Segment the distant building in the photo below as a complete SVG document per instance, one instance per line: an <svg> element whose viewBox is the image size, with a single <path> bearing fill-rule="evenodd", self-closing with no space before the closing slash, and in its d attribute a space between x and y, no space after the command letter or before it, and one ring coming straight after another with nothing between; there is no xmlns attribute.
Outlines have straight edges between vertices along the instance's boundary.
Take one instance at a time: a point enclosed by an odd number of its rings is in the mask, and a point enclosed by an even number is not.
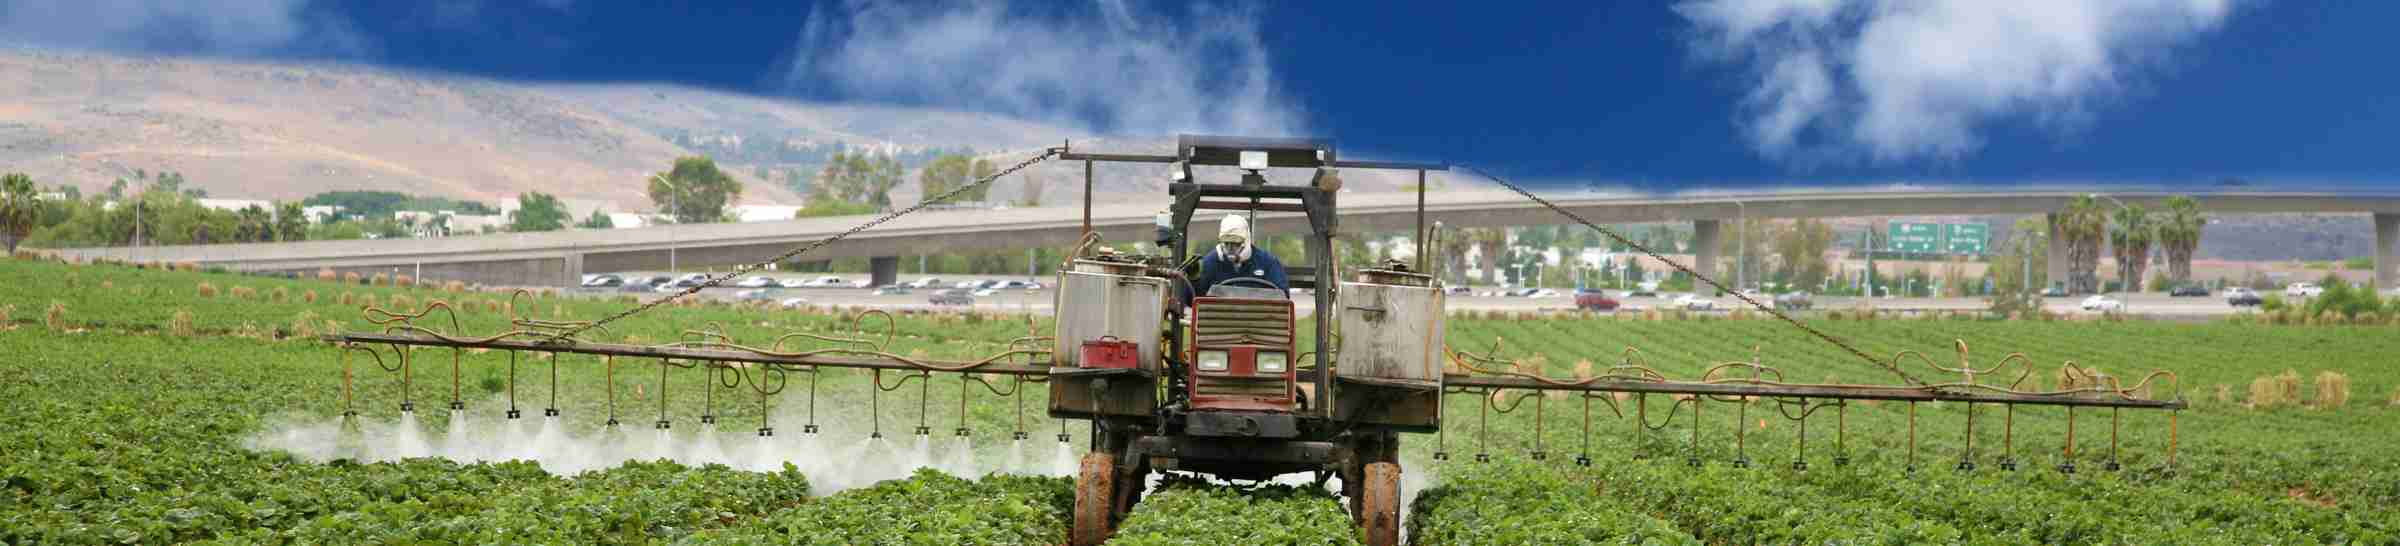
<svg viewBox="0 0 2400 546"><path fill-rule="evenodd" d="M275 202L263 200L211 198L200 198L194 200L197 204L210 209L229 211L238 211L251 207L257 207L263 210L274 211Z"/></svg>
<svg viewBox="0 0 2400 546"><path fill-rule="evenodd" d="M729 212L740 222L764 222L792 220L802 207L794 206L770 205L737 205L730 208Z"/></svg>

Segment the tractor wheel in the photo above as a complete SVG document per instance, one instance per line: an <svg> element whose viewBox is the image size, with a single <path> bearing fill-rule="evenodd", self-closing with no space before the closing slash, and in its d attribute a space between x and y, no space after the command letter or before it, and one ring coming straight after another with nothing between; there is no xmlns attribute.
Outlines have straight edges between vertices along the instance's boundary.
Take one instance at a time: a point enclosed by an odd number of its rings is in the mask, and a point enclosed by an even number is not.
<svg viewBox="0 0 2400 546"><path fill-rule="evenodd" d="M1379 462L1366 465L1362 501L1364 513L1360 523L1365 543L1370 546L1398 546L1400 534L1400 468L1397 463Z"/></svg>
<svg viewBox="0 0 2400 546"><path fill-rule="evenodd" d="M1074 546L1096 546L1106 541L1111 534L1112 498L1115 492L1113 485L1115 477L1114 460L1109 454L1102 452L1091 452L1083 456L1076 485L1076 491L1070 544Z"/></svg>

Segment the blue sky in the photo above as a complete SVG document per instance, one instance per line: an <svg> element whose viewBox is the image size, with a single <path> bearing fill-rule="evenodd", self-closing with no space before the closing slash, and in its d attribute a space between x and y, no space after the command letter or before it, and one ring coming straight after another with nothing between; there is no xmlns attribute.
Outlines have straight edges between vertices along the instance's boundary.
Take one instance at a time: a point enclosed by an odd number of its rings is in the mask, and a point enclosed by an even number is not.
<svg viewBox="0 0 2400 546"><path fill-rule="evenodd" d="M2089 181L2179 186L2236 176L2281 185L2400 185L2400 164L2389 133L2400 124L2400 71L2390 70L2400 3L2191 0L2060 1L1740 0L1533 3L1417 2L870 4L851 2L602 2L593 0L372 2L233 0L197 5L122 0L0 1L0 41L134 53L341 61L517 80L564 82L666 82L818 101L886 102L994 112L1125 134L1165 134L1179 131L1301 133L1339 138L1353 154L1466 163L1519 178L1657 189L1930 182L1998 185Z"/></svg>

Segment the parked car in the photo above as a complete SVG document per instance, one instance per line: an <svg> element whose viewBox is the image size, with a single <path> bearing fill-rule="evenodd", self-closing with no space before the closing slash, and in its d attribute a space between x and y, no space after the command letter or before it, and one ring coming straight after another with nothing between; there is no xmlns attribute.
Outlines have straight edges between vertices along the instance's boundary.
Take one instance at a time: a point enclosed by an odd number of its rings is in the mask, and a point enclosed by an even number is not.
<svg viewBox="0 0 2400 546"><path fill-rule="evenodd" d="M1624 298L1658 298L1660 296L1655 289L1643 288L1638 288L1624 294Z"/></svg>
<svg viewBox="0 0 2400 546"><path fill-rule="evenodd" d="M1750 298L1754 300L1761 299L1766 297L1764 293L1757 289L1751 288L1747 288L1739 291L1738 294L1744 297Z"/></svg>
<svg viewBox="0 0 2400 546"><path fill-rule="evenodd" d="M974 298L960 289L953 288L933 291L928 297L928 302L935 305L971 305L975 302Z"/></svg>
<svg viewBox="0 0 2400 546"><path fill-rule="evenodd" d="M1523 297L1534 298L1551 298L1560 297L1560 293L1552 289L1534 289Z"/></svg>
<svg viewBox="0 0 2400 546"><path fill-rule="evenodd" d="M813 288L833 288L848 287L852 285L845 279L839 276L826 275L803 282L802 287Z"/></svg>
<svg viewBox="0 0 2400 546"><path fill-rule="evenodd" d="M2064 288L2059 286L2052 286L2042 291L2042 296L2047 297L2066 297L2069 295Z"/></svg>
<svg viewBox="0 0 2400 546"><path fill-rule="evenodd" d="M773 278L765 276L753 276L744 279L735 284L737 287L746 288L760 288L775 287L779 286L779 282Z"/></svg>
<svg viewBox="0 0 2400 546"><path fill-rule="evenodd" d="M1027 281L1001 280L1003 281L988 281L983 288L996 289L1020 289L1029 290L1042 288L1039 283Z"/></svg>
<svg viewBox="0 0 2400 546"><path fill-rule="evenodd" d="M1472 289L1466 286L1449 286L1444 289L1447 295L1464 296L1472 295Z"/></svg>
<svg viewBox="0 0 2400 546"><path fill-rule="evenodd" d="M787 278L779 281L779 286L783 288L795 289L808 287L809 280L798 278Z"/></svg>
<svg viewBox="0 0 2400 546"><path fill-rule="evenodd" d="M2083 300L2080 304L2081 310L2099 312L2123 312L2125 308L2123 302L2105 295L2093 295Z"/></svg>
<svg viewBox="0 0 2400 546"><path fill-rule="evenodd" d="M1576 291L1575 300L1577 309L1596 311L1613 311L1621 307L1621 302L1608 296L1604 290L1594 289L1581 289Z"/></svg>
<svg viewBox="0 0 2400 546"><path fill-rule="evenodd" d="M589 288L613 287L622 286L626 280L619 276L610 274L603 274L593 276L582 283L581 286Z"/></svg>
<svg viewBox="0 0 2400 546"><path fill-rule="evenodd" d="M2323 287L2313 283L2303 282L2289 284L2285 290L2285 294L2287 298L2299 299L2320 296L2324 291Z"/></svg>
<svg viewBox="0 0 2400 546"><path fill-rule="evenodd" d="M981 288L973 290L970 294L977 297L990 297L998 295L1001 290L994 288Z"/></svg>
<svg viewBox="0 0 2400 546"><path fill-rule="evenodd" d="M923 277L903 284L909 288L915 288L919 289L928 288L933 288L941 285L945 282L937 277Z"/></svg>
<svg viewBox="0 0 2400 546"><path fill-rule="evenodd" d="M658 287L671 282L672 278L661 276L639 276L624 280L619 289L624 292L646 292L653 291Z"/></svg>
<svg viewBox="0 0 2400 546"><path fill-rule="evenodd" d="M778 303L783 307L789 309L801 308L810 304L809 300L799 297L784 298Z"/></svg>
<svg viewBox="0 0 2400 546"><path fill-rule="evenodd" d="M747 301L766 301L774 299L772 290L758 288L742 290L735 292L733 296L736 300Z"/></svg>
<svg viewBox="0 0 2400 546"><path fill-rule="evenodd" d="M1717 310L1717 302L1711 299L1699 297L1695 294L1681 294L1672 301L1671 305L1688 310L1699 311Z"/></svg>
<svg viewBox="0 0 2400 546"><path fill-rule="evenodd" d="M2263 305L2263 297L2253 290L2245 287L2235 287L2224 290L2224 296L2228 304L2235 307L2243 307L2248 306L2253 307Z"/></svg>
<svg viewBox="0 0 2400 546"><path fill-rule="evenodd" d="M668 287L675 288L686 288L699 285L705 282L708 277L704 274L694 273L675 278L668 285Z"/></svg>
<svg viewBox="0 0 2400 546"><path fill-rule="evenodd" d="M1777 295L1774 299L1774 304L1778 309L1787 310L1805 310L1813 307L1813 297L1810 293L1803 291L1795 291Z"/></svg>
<svg viewBox="0 0 2400 546"><path fill-rule="evenodd" d="M879 296L892 295L904 295L912 293L908 287L900 285L894 285L875 288L872 293Z"/></svg>
<svg viewBox="0 0 2400 546"><path fill-rule="evenodd" d="M2208 290L2204 287L2195 285L2186 285L2173 288L2170 292L2170 297L2207 297L2210 295Z"/></svg>
<svg viewBox="0 0 2400 546"><path fill-rule="evenodd" d="M981 283L986 281L966 280L953 283L951 287L953 289L962 289L969 290L980 287Z"/></svg>

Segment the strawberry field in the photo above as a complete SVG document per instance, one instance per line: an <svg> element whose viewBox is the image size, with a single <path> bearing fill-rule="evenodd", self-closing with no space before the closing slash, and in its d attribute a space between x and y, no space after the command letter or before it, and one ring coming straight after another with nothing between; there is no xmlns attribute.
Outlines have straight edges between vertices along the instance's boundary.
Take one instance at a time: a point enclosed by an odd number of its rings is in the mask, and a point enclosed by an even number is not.
<svg viewBox="0 0 2400 546"><path fill-rule="evenodd" d="M777 397L717 385L696 370L670 369L662 391L657 363L561 358L553 391L548 360L524 355L499 352L418 351L410 388L368 359L351 359L359 425L340 428L342 355L309 336L338 329L369 330L360 307L456 307L461 331L497 331L516 315L594 318L626 302L10 260L0 267L0 452L0 543L571 543L1050 544L1064 542L1073 489L1060 459L1079 454L1087 429L1047 418L1042 387L1005 397L1008 380L915 382L875 396L866 373L821 373L813 409L800 395L812 378L798 377ZM1417 544L1703 543L1879 543L2390 544L2400 540L2400 463L2391 456L2400 409L2400 330L2385 327L1844 318L1809 321L1880 356L1910 349L1952 365L1951 340L1966 340L1979 367L2018 351L2036 363L2025 384L2050 387L2067 359L2130 380L2153 368L2174 370L2191 408L2177 413L2080 409L2071 424L2064 409L1863 402L1809 416L1805 435L1774 401L1702 401L1700 414L1666 396L1589 398L1502 392L1492 407L1473 394L1449 397L1443 434L1406 436L1403 454L1411 503L1404 524ZM1626 347L1640 348L1639 364L1686 379L1718 362L1757 360L1794 380L1897 384L1888 372L1776 321L1558 317L1454 317L1449 344L1567 377L1627 362ZM1165 480L1120 527L1119 541L1137 544L1347 544L1357 539L1338 498L1304 487ZM837 310L793 311L700 304L613 324L603 338L655 342L705 328L752 341L795 330L845 336L885 334ZM980 356L1045 325L1007 316L902 315L889 330L891 352L946 357ZM553 434L589 457L511 462L535 438ZM402 400L412 401L423 423L396 422ZM600 423L612 415L629 425L612 436ZM542 422L554 392L561 418ZM503 421L512 399L526 422ZM1905 359L1912 374L1937 372Z"/></svg>

